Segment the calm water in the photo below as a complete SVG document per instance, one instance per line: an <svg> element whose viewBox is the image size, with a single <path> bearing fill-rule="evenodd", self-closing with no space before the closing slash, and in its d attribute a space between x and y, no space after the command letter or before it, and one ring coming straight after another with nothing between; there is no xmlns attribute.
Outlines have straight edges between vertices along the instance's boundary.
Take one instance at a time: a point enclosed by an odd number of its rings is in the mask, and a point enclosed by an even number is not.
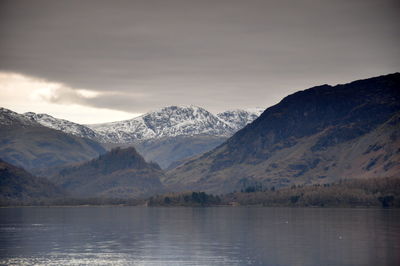
<svg viewBox="0 0 400 266"><path fill-rule="evenodd" d="M400 265L400 210L356 209L245 208L238 207L200 208L156 208L134 207L71 207L61 208L0 208L0 264L17 265L80 265L84 264L113 265Z"/></svg>

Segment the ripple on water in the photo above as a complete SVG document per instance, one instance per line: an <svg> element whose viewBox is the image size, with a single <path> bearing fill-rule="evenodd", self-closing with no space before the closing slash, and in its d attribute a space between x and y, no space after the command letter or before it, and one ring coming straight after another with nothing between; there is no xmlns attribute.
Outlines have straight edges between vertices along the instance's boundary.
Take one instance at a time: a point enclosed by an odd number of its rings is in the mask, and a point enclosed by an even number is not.
<svg viewBox="0 0 400 266"><path fill-rule="evenodd" d="M194 265L239 265L239 262L222 256L208 257L200 256L191 258L190 260L171 256L170 257L166 256L160 257L148 256L132 257L126 254L118 253L103 253L99 254L89 253L74 253L70 254L56 253L53 252L45 256L29 257L16 257L4 259L0 259L0 264L3 265L79 265L145 265L153 266L158 265L175 265L179 266ZM253 265L250 259L246 265Z"/></svg>

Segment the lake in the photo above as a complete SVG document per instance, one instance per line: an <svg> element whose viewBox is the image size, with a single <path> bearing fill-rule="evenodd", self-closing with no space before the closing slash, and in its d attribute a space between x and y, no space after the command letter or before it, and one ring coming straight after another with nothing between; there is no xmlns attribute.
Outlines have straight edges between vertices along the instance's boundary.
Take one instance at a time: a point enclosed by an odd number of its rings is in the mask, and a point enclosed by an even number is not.
<svg viewBox="0 0 400 266"><path fill-rule="evenodd" d="M0 208L0 264L13 265L145 265L400 265L400 211L395 209L373 209L281 208L245 207L176 208L117 207L34 207L30 208Z"/></svg>

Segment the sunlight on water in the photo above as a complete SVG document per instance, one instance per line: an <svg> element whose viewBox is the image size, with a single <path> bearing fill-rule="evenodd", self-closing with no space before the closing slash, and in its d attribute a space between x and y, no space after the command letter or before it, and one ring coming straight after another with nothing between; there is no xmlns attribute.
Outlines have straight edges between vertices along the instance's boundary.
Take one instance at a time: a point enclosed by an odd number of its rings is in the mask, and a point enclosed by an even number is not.
<svg viewBox="0 0 400 266"><path fill-rule="evenodd" d="M151 257L147 258L145 257L141 258L131 257L126 254L111 253L99 254L87 253L67 254L69 255L61 254L55 254L53 253L46 255L46 257L11 258L3 260L0 260L0 265L139 265L155 265L208 265L244 265L236 261L221 257L209 258L193 258L189 260L180 260L172 258L159 258ZM250 261L245 265L252 265L254 264Z"/></svg>

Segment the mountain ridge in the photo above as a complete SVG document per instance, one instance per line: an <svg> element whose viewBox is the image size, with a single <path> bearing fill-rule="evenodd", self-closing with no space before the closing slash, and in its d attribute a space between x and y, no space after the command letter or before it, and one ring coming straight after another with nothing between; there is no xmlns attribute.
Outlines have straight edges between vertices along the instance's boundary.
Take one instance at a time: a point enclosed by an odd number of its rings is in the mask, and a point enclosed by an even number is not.
<svg viewBox="0 0 400 266"><path fill-rule="evenodd" d="M243 182L260 182L267 186L286 186L292 183L298 184L333 181L342 173L349 172L336 170L339 166L334 162L339 159L338 153L351 154L351 151L343 144L362 146L365 150L359 150L359 158L366 160L361 164L356 164L358 168L375 159L361 156L368 148L368 143L374 140L367 135L378 130L380 126L388 122L400 109L400 73L387 75L334 86L325 85L313 87L307 90L297 92L284 98L280 103L267 109L259 118L239 131L225 142L213 150L205 153L199 157L184 164L169 172L169 177L164 181L172 187L176 186L186 190L189 186L194 189L220 193L240 189ZM359 177L370 170L358 170L348 174L348 177ZM400 160L399 156L394 150L384 158L394 161ZM395 127L386 127L386 131L390 131L390 135L397 136L399 126ZM352 166L351 162L341 160L340 164L344 170ZM376 175L385 174L377 163L372 169L377 171ZM391 140L386 134L384 144L388 146ZM398 165L394 162L390 168L397 169ZM382 160L378 164L386 164Z"/></svg>
<svg viewBox="0 0 400 266"><path fill-rule="evenodd" d="M97 133L88 127L77 123L72 122L68 120L56 118L47 114L42 113L38 114L33 112L27 112L22 115L24 115L33 121L37 122L43 126L57 130L63 131L63 132L77 136L94 140L98 139Z"/></svg>
<svg viewBox="0 0 400 266"><path fill-rule="evenodd" d="M131 119L106 123L92 124L79 124L63 119L56 118L46 114L38 114L31 112L24 113L28 118L39 123L44 126L65 132L66 133L87 138L104 143L117 143L121 144L136 143L153 139L159 139L169 137L203 135L208 135L222 137L228 137L248 123L254 120L263 110L262 108L242 109L232 109L215 115L203 108L192 105L170 106L157 109L137 117Z"/></svg>
<svg viewBox="0 0 400 266"><path fill-rule="evenodd" d="M122 143L128 143L168 137L203 135L222 136L226 137L231 135L243 125L243 118L238 116L239 119L227 121L203 108L192 105L188 106L169 106L158 109L132 119L108 123L85 125L102 134L104 140L108 138L107 142ZM260 113L260 111L252 112L240 109L236 110L247 114L248 117L246 121L250 121L251 117L255 118L255 113Z"/></svg>

